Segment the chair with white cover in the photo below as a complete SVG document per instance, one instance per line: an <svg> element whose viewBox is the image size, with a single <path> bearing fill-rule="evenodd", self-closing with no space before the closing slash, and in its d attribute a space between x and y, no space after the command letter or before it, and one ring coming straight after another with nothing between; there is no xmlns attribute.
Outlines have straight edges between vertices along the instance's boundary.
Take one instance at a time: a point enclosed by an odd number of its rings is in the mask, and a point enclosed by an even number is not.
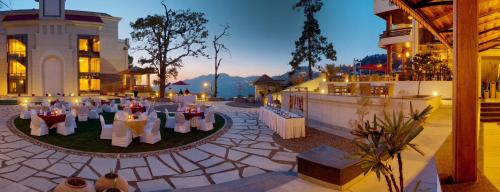
<svg viewBox="0 0 500 192"><path fill-rule="evenodd" d="M209 111L206 115L204 119L200 119L202 120L198 122L198 124L197 129L203 131L209 131L213 129L213 123L215 120L214 113L213 111Z"/></svg>
<svg viewBox="0 0 500 192"><path fill-rule="evenodd" d="M31 119L31 114L29 110L26 109L28 108L23 108L23 109L20 113L20 119Z"/></svg>
<svg viewBox="0 0 500 192"><path fill-rule="evenodd" d="M140 141L144 143L153 144L158 142L161 140L160 127L160 119L158 118L156 118L153 123L153 124L149 129L145 129L143 134L140 138Z"/></svg>
<svg viewBox="0 0 500 192"><path fill-rule="evenodd" d="M99 119L99 113L95 110L97 109L93 109L89 111L88 115L88 119Z"/></svg>
<svg viewBox="0 0 500 192"><path fill-rule="evenodd" d="M125 122L117 120L115 120L112 127L112 145L115 146L124 147L128 147L132 141L132 134L130 130L130 129L127 128Z"/></svg>
<svg viewBox="0 0 500 192"><path fill-rule="evenodd" d="M174 116L170 116L171 113L169 112L167 108L165 108L165 113L166 117L165 128L174 128L176 119L175 116L175 115ZM175 113L171 112L174 114L175 114Z"/></svg>
<svg viewBox="0 0 500 192"><path fill-rule="evenodd" d="M81 106L80 107L78 111L78 120L79 122L88 121L89 109L87 107Z"/></svg>
<svg viewBox="0 0 500 192"><path fill-rule="evenodd" d="M190 122L186 120L186 119L183 113L179 112L177 112L175 116L175 124L174 131L177 132L182 133L186 133L190 132Z"/></svg>
<svg viewBox="0 0 500 192"><path fill-rule="evenodd" d="M36 116L36 111L34 116L33 114L31 117L30 127L31 131L30 133L31 135L40 136L47 135L49 132L48 126L46 124L43 119L41 119L37 114Z"/></svg>
<svg viewBox="0 0 500 192"><path fill-rule="evenodd" d="M74 117L71 113L67 113L65 118L65 122L62 122L57 124L57 133L64 136L72 134L75 132L76 124L75 115Z"/></svg>
<svg viewBox="0 0 500 192"><path fill-rule="evenodd" d="M99 116L101 126L101 130L100 139L112 139L112 132L113 124L106 124L104 119L102 115Z"/></svg>

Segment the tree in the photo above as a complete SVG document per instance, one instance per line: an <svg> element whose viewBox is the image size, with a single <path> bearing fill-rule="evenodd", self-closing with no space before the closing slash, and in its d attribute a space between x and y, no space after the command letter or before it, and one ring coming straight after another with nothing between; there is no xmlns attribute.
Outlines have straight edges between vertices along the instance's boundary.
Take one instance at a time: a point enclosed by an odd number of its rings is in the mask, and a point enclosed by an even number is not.
<svg viewBox="0 0 500 192"><path fill-rule="evenodd" d="M219 55L220 53L225 51L229 53L229 50L224 44L220 42L221 38L226 36L230 36L231 35L227 32L230 27L228 24L226 24L223 31L219 34L218 35L214 35L214 38L212 42L213 43L214 53L214 62L215 66L214 79L214 89L212 94L215 99L218 95L218 80L219 76L218 71L221 64L223 58Z"/></svg>
<svg viewBox="0 0 500 192"><path fill-rule="evenodd" d="M420 97L420 85L422 80L426 80L426 75L428 75L432 76L435 70L435 68L443 63L441 59L435 54L428 52L426 53L419 53L413 56L409 62L409 65L412 66L412 73L416 75L419 83L418 84L417 97Z"/></svg>
<svg viewBox="0 0 500 192"><path fill-rule="evenodd" d="M149 15L144 18L140 18L130 24L133 30L131 36L133 40L141 43L135 48L146 52L147 57L139 59L140 64L153 66L157 72L159 88L159 96L164 98L167 78L177 77L178 71L183 65L182 60L186 57L190 56L195 57L202 56L206 56L204 51L206 47L204 44L208 34L205 24L209 21L203 17L205 17L204 13L189 11L191 10L172 10L167 8L163 0L161 3L165 11L164 15Z"/></svg>
<svg viewBox="0 0 500 192"><path fill-rule="evenodd" d="M302 62L307 61L308 63L308 76L310 80L313 74L312 69L317 62L321 61L323 56L335 62L336 58L336 51L335 51L332 43L328 43L326 37L322 36L319 24L314 15L322 9L323 3L319 0L301 0L292 7L297 10L303 9L306 19L304 23L302 34L299 38L295 43L295 51L291 53L293 57L291 62L289 63L295 70Z"/></svg>

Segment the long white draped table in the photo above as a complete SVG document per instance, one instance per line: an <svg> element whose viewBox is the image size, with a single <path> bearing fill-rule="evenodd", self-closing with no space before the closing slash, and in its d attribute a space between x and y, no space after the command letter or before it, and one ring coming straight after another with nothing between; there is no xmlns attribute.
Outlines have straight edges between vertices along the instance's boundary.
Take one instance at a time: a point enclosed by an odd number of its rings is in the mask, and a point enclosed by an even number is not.
<svg viewBox="0 0 500 192"><path fill-rule="evenodd" d="M290 118L284 117L265 107L261 107L259 113L259 118L262 122L279 135L284 139L289 139L305 137L306 136L305 131L305 118L292 113L290 113Z"/></svg>
<svg viewBox="0 0 500 192"><path fill-rule="evenodd" d="M173 98L174 102L187 103L192 103L196 102L197 96L195 95L174 95Z"/></svg>

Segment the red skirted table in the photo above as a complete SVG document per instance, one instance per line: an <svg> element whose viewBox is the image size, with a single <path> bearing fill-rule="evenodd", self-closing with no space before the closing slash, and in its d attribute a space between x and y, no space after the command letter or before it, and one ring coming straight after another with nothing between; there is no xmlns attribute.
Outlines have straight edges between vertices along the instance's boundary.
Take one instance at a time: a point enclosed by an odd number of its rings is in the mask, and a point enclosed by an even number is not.
<svg viewBox="0 0 500 192"><path fill-rule="evenodd" d="M189 112L187 113L185 112L183 113L187 121L188 120L189 120L195 117L201 117L203 120L204 116L204 113L202 112Z"/></svg>
<svg viewBox="0 0 500 192"><path fill-rule="evenodd" d="M143 106L131 106L130 108L132 113L134 114L138 112L146 112L146 108Z"/></svg>
<svg viewBox="0 0 500 192"><path fill-rule="evenodd" d="M44 120L44 121L49 128L58 123L65 122L65 118L66 116L65 114L55 115L50 115L38 114L39 117Z"/></svg>

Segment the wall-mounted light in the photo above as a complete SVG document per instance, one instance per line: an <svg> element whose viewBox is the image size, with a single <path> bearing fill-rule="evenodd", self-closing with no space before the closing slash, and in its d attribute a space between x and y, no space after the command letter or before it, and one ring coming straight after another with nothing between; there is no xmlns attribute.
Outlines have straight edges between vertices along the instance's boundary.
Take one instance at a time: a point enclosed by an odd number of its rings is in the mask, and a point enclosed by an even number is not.
<svg viewBox="0 0 500 192"><path fill-rule="evenodd" d="M438 92L436 91L435 90L432 94L434 95L432 96L438 96Z"/></svg>

